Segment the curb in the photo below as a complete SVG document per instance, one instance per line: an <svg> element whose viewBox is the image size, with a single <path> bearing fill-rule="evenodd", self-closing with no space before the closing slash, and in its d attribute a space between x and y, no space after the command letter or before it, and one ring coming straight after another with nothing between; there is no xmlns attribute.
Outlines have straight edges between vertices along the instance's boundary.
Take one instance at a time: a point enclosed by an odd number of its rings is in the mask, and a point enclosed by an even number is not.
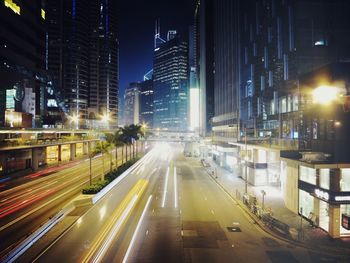
<svg viewBox="0 0 350 263"><path fill-rule="evenodd" d="M64 217L75 209L74 202L71 202L73 203L69 205L56 214L56 215L23 241L11 251L6 255L4 257L1 262L13 262L17 259L24 253L37 241L63 219Z"/></svg>

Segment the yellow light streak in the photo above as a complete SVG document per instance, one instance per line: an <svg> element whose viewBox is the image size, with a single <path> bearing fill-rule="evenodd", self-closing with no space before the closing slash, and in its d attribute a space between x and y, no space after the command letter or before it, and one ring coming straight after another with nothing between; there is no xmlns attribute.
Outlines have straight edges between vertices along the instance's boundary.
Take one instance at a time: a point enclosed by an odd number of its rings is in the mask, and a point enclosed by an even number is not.
<svg viewBox="0 0 350 263"><path fill-rule="evenodd" d="M91 248L85 257L81 262L89 262L94 261L103 257L103 255L108 248L109 242L114 238L108 235L113 231L115 236L119 231L124 222L126 222L128 217L138 201L142 195L148 184L148 180L140 179L127 194L118 207L110 217L110 219L100 233L95 239L92 243ZM116 230L112 228L118 223L118 227ZM128 209L129 209L127 213L123 213ZM123 221L119 221L120 218Z"/></svg>
<svg viewBox="0 0 350 263"><path fill-rule="evenodd" d="M5 6L9 8L15 13L19 15L20 15L20 6L13 2L13 0L4 0L4 2Z"/></svg>

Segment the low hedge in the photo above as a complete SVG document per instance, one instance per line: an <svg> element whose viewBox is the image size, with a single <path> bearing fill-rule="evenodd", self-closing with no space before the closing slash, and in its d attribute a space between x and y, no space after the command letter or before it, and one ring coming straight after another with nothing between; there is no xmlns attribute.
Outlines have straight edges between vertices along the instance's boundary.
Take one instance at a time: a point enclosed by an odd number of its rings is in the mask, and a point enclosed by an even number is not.
<svg viewBox="0 0 350 263"><path fill-rule="evenodd" d="M107 174L106 173L105 180L96 182L91 185L87 186L82 189L82 193L85 194L96 194L100 191L111 182L118 177L130 167L140 159L141 158L135 158L135 159L127 161L116 169L115 169Z"/></svg>

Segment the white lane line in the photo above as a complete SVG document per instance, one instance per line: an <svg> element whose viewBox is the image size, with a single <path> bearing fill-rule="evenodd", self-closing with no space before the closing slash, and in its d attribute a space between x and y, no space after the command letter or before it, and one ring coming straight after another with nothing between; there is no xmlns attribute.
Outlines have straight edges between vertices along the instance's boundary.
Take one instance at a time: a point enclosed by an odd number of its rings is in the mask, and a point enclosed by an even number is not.
<svg viewBox="0 0 350 263"><path fill-rule="evenodd" d="M178 204L177 189L177 176L176 167L174 167L174 207L177 208Z"/></svg>
<svg viewBox="0 0 350 263"><path fill-rule="evenodd" d="M102 259L105 253L109 247L118 231L130 212L137 200L138 196L136 194L115 224L110 233L103 244L102 245L96 256L94 258L92 262L101 262Z"/></svg>
<svg viewBox="0 0 350 263"><path fill-rule="evenodd" d="M130 253L136 238L138 232L141 226L143 220L145 216L147 210L150 204L152 197L152 195L150 195L147 202L145 207L139 220L137 226L133 235L130 243L126 253L122 262L122 263L126 263L128 259L128 257ZM148 234L148 230L147 230L146 234L147 235Z"/></svg>
<svg viewBox="0 0 350 263"><path fill-rule="evenodd" d="M164 189L162 204L162 208L164 208L165 204L166 197L167 193L168 180L169 172L169 168L168 166L167 170L165 182Z"/></svg>

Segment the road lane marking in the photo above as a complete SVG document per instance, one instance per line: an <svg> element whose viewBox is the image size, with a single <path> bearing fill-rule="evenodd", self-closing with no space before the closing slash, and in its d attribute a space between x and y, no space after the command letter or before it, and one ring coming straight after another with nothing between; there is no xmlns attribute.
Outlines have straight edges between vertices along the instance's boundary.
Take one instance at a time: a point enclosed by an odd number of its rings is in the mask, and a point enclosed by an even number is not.
<svg viewBox="0 0 350 263"><path fill-rule="evenodd" d="M122 262L123 263L127 262L129 254L130 254L132 248L136 238L138 232L141 226L143 220L150 204L152 197L152 195L150 195L147 202L145 207L139 220L137 226L133 235L130 243L126 253ZM148 229L146 233L148 234Z"/></svg>
<svg viewBox="0 0 350 263"><path fill-rule="evenodd" d="M176 167L174 167L174 207L177 208L178 204L177 189L177 178Z"/></svg>
<svg viewBox="0 0 350 263"><path fill-rule="evenodd" d="M165 182L164 186L164 190L162 204L162 208L164 208L165 204L166 197L167 193L168 180L169 174L169 168L168 166L167 170Z"/></svg>

